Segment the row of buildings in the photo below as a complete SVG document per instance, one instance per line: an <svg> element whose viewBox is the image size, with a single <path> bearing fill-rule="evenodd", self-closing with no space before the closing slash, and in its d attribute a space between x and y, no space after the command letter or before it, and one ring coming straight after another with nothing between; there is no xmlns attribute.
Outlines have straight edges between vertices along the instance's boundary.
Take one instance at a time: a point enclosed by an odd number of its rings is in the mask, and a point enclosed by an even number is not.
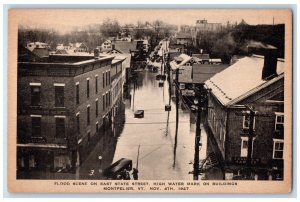
<svg viewBox="0 0 300 202"><path fill-rule="evenodd" d="M202 86L206 89L207 101L205 108L206 116L205 126L208 136L221 163L225 174L224 179L236 179L246 174L247 162L247 157L251 156L251 163L252 173L256 178L261 180L274 179L278 180L283 179L284 152L286 149L284 134L284 73L285 63L283 59L277 58L277 48L270 46L263 47L249 47L249 55L241 58L231 65L215 64L200 64L196 62L195 58L182 54L174 58L170 65L173 70L178 69L180 72L178 80L182 94L190 100L193 100L195 86ZM250 117L249 106L255 111L253 127L252 153L248 156Z"/></svg>
<svg viewBox="0 0 300 202"><path fill-rule="evenodd" d="M69 54L73 55L75 54L79 55L86 54L91 54L91 48L87 46L84 42L78 43L71 43L65 44L61 43L57 44L56 49L52 51L50 51L50 47L47 43L41 42L31 42L27 43L26 48L32 52L38 53L41 51L39 50L44 50L49 49L48 53L51 54ZM127 52L136 52L143 51L148 54L150 46L147 40L131 40L133 39L127 40L107 39L100 45L95 48L99 49L101 53L105 53L111 51L115 49L120 50Z"/></svg>
<svg viewBox="0 0 300 202"><path fill-rule="evenodd" d="M109 126L113 123L119 112L122 100L123 86L126 79L126 68L130 68L130 55L119 53L100 54L97 49L93 54L86 55L54 54L40 57L28 49L19 47L18 61L17 108L17 170L39 169L45 169L52 170L63 169L68 172L73 170L85 160L87 154L86 152L97 135L100 135L102 130Z"/></svg>

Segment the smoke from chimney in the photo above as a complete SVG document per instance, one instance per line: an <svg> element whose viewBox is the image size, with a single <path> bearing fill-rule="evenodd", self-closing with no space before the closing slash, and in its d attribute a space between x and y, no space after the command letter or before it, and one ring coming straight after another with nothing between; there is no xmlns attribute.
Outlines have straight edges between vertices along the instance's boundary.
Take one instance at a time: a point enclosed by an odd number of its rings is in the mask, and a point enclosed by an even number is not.
<svg viewBox="0 0 300 202"><path fill-rule="evenodd" d="M277 56L278 58L277 52L277 48L273 46L259 42L252 42L251 44L247 46L248 48L248 54L251 55L251 54L262 55L264 56L264 64L262 72L262 79L265 80L269 80L277 76Z"/></svg>

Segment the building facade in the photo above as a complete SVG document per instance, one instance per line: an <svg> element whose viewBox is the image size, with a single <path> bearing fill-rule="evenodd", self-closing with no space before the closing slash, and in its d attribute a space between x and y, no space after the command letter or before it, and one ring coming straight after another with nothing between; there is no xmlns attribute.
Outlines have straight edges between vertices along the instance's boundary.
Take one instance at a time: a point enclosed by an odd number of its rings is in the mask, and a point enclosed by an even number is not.
<svg viewBox="0 0 300 202"><path fill-rule="evenodd" d="M105 57L93 56L50 55L47 61L39 62L18 62L18 109L17 124L18 128L17 133L17 166L18 170L38 169L54 171L58 169L62 169L68 172L73 170L85 160L92 144L94 137L110 123L112 118L112 108L118 100L116 97L120 93L116 93L116 88L121 89L122 67L122 60L118 60L111 64L115 56L103 56ZM116 71L115 66L118 66L117 74L113 73Z"/></svg>
<svg viewBox="0 0 300 202"><path fill-rule="evenodd" d="M197 32L203 32L214 31L218 31L222 29L222 24L220 23L210 23L206 20L204 19L202 20L197 20L196 23L196 28Z"/></svg>
<svg viewBox="0 0 300 202"><path fill-rule="evenodd" d="M275 179L279 180L283 178L284 140L284 77L283 70L285 61L266 55L264 57L258 56L245 57L223 71L217 74L204 83L209 92L208 97L208 106L207 123L208 129L216 144L226 173L231 174L237 178L243 174L247 159L250 156L251 160L252 173L255 178L264 180L271 179ZM252 143L252 154L248 155L250 123L249 105L255 112L253 127L254 135Z"/></svg>

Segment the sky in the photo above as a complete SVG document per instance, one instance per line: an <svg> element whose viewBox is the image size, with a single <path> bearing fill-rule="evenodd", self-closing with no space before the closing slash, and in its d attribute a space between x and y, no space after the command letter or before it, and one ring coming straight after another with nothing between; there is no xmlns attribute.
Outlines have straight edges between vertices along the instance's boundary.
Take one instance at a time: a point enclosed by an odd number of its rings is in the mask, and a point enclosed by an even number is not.
<svg viewBox="0 0 300 202"><path fill-rule="evenodd" d="M182 24L195 25L196 20L202 19L206 19L210 22L215 22L224 24L228 21L232 23L239 22L243 19L249 24L253 25L258 24L273 24L273 18L275 23L275 24L286 23L286 18L289 13L287 10L266 10L234 9L228 10L196 9L121 9L51 9L20 9L16 11L19 12L19 25L21 25L38 28L53 28L63 33L70 31L74 26L78 26L78 27L91 24L100 24L105 18L116 19L122 24L131 23L136 24L137 21L153 21L159 19L171 24L178 25L178 26Z"/></svg>

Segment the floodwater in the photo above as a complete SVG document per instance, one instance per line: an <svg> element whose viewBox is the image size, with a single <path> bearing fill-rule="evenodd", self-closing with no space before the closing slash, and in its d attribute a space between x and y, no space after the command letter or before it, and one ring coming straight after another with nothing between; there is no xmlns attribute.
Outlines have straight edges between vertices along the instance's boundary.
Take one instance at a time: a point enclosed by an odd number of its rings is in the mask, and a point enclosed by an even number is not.
<svg viewBox="0 0 300 202"><path fill-rule="evenodd" d="M131 90L131 100L127 104L125 112L126 116L126 122L122 133L118 141L114 158L115 161L121 158L128 158L133 160L133 167L138 166L139 174L139 179L146 180L191 180L193 177L189 172L193 170L193 166L195 137L195 120L191 125L190 120L195 118L186 110L179 109L179 116L178 133L177 137L175 136L176 116L175 98L171 103L171 112L165 111L165 105L169 103L169 89L167 79L164 83L164 87L159 87L158 81L155 78L155 73L146 71L144 72L139 72L136 83L136 88ZM144 110L144 118L140 119L134 117L134 110ZM203 145L206 145L206 135L202 129L202 139ZM201 151L201 157L205 159L205 146Z"/></svg>

